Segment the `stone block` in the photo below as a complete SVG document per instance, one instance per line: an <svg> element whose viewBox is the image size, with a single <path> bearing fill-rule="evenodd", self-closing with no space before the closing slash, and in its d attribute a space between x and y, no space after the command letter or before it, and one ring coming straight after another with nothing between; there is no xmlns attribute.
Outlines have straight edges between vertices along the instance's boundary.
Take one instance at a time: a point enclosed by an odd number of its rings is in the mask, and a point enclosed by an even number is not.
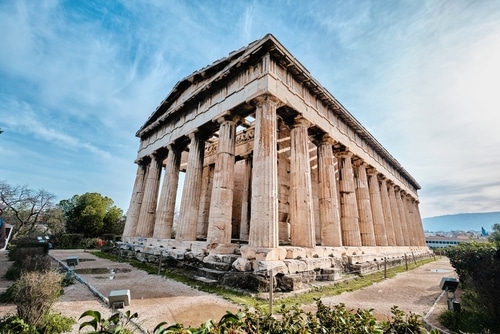
<svg viewBox="0 0 500 334"><path fill-rule="evenodd" d="M204 258L203 261L204 262L215 262L229 264L229 265L233 263L238 257L236 255L226 254L210 254Z"/></svg>
<svg viewBox="0 0 500 334"><path fill-rule="evenodd" d="M333 267L332 266L332 259L330 258L307 258L309 259L305 259L299 260L305 263L306 267L306 271L312 271L320 269L329 268Z"/></svg>
<svg viewBox="0 0 500 334"><path fill-rule="evenodd" d="M288 259L287 259L283 261L288 268L289 273L292 274L293 274L306 271L307 270L307 266L305 262L300 260Z"/></svg>
<svg viewBox="0 0 500 334"><path fill-rule="evenodd" d="M281 247L275 248L265 248L249 246L241 246L241 256L250 260L271 261L280 261L284 260L286 256L286 252L285 248Z"/></svg>
<svg viewBox="0 0 500 334"><path fill-rule="evenodd" d="M272 271L273 276L274 275L279 274L287 274L289 273L288 268L283 261L256 261L256 268L254 268L254 272L259 273L268 273Z"/></svg>
<svg viewBox="0 0 500 334"><path fill-rule="evenodd" d="M225 272L230 270L232 266L232 263L220 262L207 261L206 257L203 261L204 268L213 269L217 271L221 271Z"/></svg>
<svg viewBox="0 0 500 334"><path fill-rule="evenodd" d="M174 259L179 260L183 260L184 258L185 250L181 249L170 249L165 252L167 256L171 257Z"/></svg>
<svg viewBox="0 0 500 334"><path fill-rule="evenodd" d="M253 270L253 261L247 259L239 256L237 260L233 262L232 267L236 270L242 272L248 272Z"/></svg>
<svg viewBox="0 0 500 334"><path fill-rule="evenodd" d="M213 243L208 245L208 247L210 254L239 254L239 247L241 247L237 244L223 244Z"/></svg>
<svg viewBox="0 0 500 334"><path fill-rule="evenodd" d="M202 263L206 255L205 253L193 252L186 252L184 255L184 259L191 262L197 262Z"/></svg>
<svg viewBox="0 0 500 334"><path fill-rule="evenodd" d="M284 249L286 249L286 259L302 259L307 257L307 254L305 249L301 247L285 246Z"/></svg>
<svg viewBox="0 0 500 334"><path fill-rule="evenodd" d="M322 281L333 281L340 280L342 277L342 270L339 268L326 268L320 270L320 274L319 275L318 274L316 279Z"/></svg>

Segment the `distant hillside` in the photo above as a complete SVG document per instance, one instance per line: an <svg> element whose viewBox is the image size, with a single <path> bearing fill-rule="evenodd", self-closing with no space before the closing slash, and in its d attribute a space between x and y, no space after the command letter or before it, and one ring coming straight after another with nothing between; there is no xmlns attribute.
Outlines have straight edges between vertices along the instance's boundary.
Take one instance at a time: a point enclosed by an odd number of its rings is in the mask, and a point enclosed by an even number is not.
<svg viewBox="0 0 500 334"><path fill-rule="evenodd" d="M500 212L488 212L486 213L469 213L449 215L440 216L425 218L422 219L424 228L427 231L450 231L454 230L467 231L481 231L482 226L488 232L492 232L492 226L496 223L500 223Z"/></svg>

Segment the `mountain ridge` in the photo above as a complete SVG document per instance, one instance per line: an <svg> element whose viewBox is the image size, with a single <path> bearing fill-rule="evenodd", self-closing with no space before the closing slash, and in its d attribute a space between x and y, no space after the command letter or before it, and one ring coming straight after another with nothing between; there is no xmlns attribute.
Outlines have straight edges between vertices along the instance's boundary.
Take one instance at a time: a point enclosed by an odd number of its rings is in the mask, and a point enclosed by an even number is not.
<svg viewBox="0 0 500 334"><path fill-rule="evenodd" d="M423 218L422 221L425 231L437 232L438 231L481 231L482 227L488 232L492 232L492 226L496 223L500 223L500 211L492 211L494 212L472 213L467 213L453 214Z"/></svg>

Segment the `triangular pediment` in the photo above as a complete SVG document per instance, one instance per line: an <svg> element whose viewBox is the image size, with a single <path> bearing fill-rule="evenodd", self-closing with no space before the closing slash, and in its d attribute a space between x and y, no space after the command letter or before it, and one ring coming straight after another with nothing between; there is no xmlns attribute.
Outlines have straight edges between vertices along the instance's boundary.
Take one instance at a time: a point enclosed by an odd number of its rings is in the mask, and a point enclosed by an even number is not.
<svg viewBox="0 0 500 334"><path fill-rule="evenodd" d="M195 99L215 85L239 69L244 64L252 60L258 59L271 50L278 48L288 53L272 34L268 34L261 39L255 41L246 46L230 53L227 57L220 59L205 67L192 73L178 82L167 96L150 116L143 126L139 129L136 135L140 136L141 131L146 128L161 118L168 117L168 113L173 109Z"/></svg>

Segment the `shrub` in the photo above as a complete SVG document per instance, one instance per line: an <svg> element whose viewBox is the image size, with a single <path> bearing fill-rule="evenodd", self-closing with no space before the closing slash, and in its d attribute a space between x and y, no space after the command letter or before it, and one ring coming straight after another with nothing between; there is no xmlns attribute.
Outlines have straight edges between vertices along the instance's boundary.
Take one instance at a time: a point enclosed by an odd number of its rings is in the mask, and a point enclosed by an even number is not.
<svg viewBox="0 0 500 334"><path fill-rule="evenodd" d="M59 313L48 313L44 318L42 327L38 329L40 333L48 334L65 333L71 331L72 325L76 323L76 319L64 316Z"/></svg>
<svg viewBox="0 0 500 334"><path fill-rule="evenodd" d="M153 334L173 334L202 333L206 334L225 333L239 334L248 333L295 333L312 334L321 333L380 334L398 334L411 333L415 334L438 333L435 329L429 332L423 327L420 317L412 314L407 315L396 307L392 308L393 317L390 321L380 322L374 317L371 310L360 310L354 311L346 309L345 305L341 304L331 307L325 305L317 299L317 313L305 312L298 306L288 307L283 305L276 316L265 313L258 310L246 310L235 313L227 312L217 323L210 319L196 328L190 327L186 328L181 324L174 324L169 326L165 323L158 324L153 331ZM137 313L131 314L128 310L123 317L118 313L113 314L109 319L102 318L100 312L90 310L83 313L80 319L90 316L90 320L83 322L80 326L80 330L90 326L94 331L90 333L107 333L122 334L134 332L134 328L129 325L131 320L138 317Z"/></svg>
<svg viewBox="0 0 500 334"><path fill-rule="evenodd" d="M17 307L17 315L28 324L37 327L42 327L44 319L48 314L51 307L60 295L61 289L61 275L51 271L46 272L24 272L14 285L13 300Z"/></svg>
<svg viewBox="0 0 500 334"><path fill-rule="evenodd" d="M16 315L8 315L1 319L0 320L0 333L7 334L38 334L36 328L26 323L23 319Z"/></svg>
<svg viewBox="0 0 500 334"><path fill-rule="evenodd" d="M469 243L462 243L455 247L449 247L446 252L451 264L455 269L459 277L460 283L460 288L465 292L462 296L462 308L472 312L485 315L491 322L500 324L500 291L498 288L498 277L500 277L500 260L494 243L479 243L471 242Z"/></svg>
<svg viewBox="0 0 500 334"><path fill-rule="evenodd" d="M81 248L88 249L95 249L97 246L99 239L100 238L83 238L80 243L79 247Z"/></svg>

